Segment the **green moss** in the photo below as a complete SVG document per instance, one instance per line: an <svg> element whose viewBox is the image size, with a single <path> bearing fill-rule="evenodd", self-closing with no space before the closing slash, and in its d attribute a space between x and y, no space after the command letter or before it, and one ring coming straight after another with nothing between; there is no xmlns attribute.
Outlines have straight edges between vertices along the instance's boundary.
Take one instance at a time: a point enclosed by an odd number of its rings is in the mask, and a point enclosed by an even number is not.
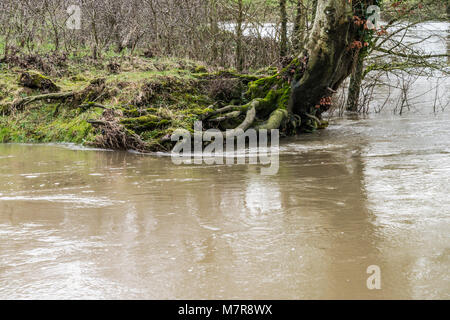
<svg viewBox="0 0 450 320"><path fill-rule="evenodd" d="M282 124L283 120L288 118L288 111L285 109L276 109L276 110L272 112L268 120L263 124L258 127L260 129L268 129L279 128Z"/></svg>
<svg viewBox="0 0 450 320"><path fill-rule="evenodd" d="M128 108L122 108L122 109L124 116L129 117L138 117L142 116L142 112L136 108L132 108L126 109Z"/></svg>
<svg viewBox="0 0 450 320"><path fill-rule="evenodd" d="M40 135L38 140L41 142L70 142L80 144L89 141L93 141L94 135L92 126L84 119L76 118L71 121L67 121L67 119L58 119L54 121L47 125L44 125L38 129L40 129Z"/></svg>
<svg viewBox="0 0 450 320"><path fill-rule="evenodd" d="M86 78L81 75L77 75L70 77L69 80L75 82L86 82L87 80Z"/></svg>
<svg viewBox="0 0 450 320"><path fill-rule="evenodd" d="M200 66L202 65L195 67L195 70L194 68L193 73L207 73L208 71L205 66Z"/></svg>
<svg viewBox="0 0 450 320"><path fill-rule="evenodd" d="M156 108L151 107L153 108L147 108L145 111L151 114L153 113L153 114L158 112L160 110Z"/></svg>
<svg viewBox="0 0 450 320"><path fill-rule="evenodd" d="M277 77L271 77L267 78L261 79L250 84L249 88L249 92L252 96L251 100L258 98L261 99L260 109L259 112L263 111L263 115L268 115L273 111L277 109L281 109L286 110L289 102L291 90L289 83L285 83L279 82ZM258 84L261 85L261 88L258 87Z"/></svg>
<svg viewBox="0 0 450 320"><path fill-rule="evenodd" d="M268 77L259 79L250 83L249 84L247 94L250 98L250 99L261 98L265 98L269 92L279 81L278 77L279 76L276 75Z"/></svg>
<svg viewBox="0 0 450 320"><path fill-rule="evenodd" d="M136 123L137 124L144 124L148 122L157 122L160 120L159 117L153 115L149 115L147 116L143 116L135 118L131 118L122 120L123 123L127 123L132 124Z"/></svg>
<svg viewBox="0 0 450 320"><path fill-rule="evenodd" d="M76 110L61 109L60 113L55 113L55 109L60 109L57 104L44 104L39 108L34 108L23 113L9 116L0 116L0 141L7 142L27 143L30 142L68 142L80 144L86 142L94 140L95 136L93 128L86 120L98 117L98 112L91 111L79 114Z"/></svg>
<svg viewBox="0 0 450 320"><path fill-rule="evenodd" d="M141 134L141 138L145 141L151 141L156 140L162 137L166 134L166 130L162 130L156 129L157 130L148 131Z"/></svg>
<svg viewBox="0 0 450 320"><path fill-rule="evenodd" d="M128 129L130 129L137 133L148 131L151 131L157 128L161 128L170 124L172 122L167 119L160 119L159 117L152 115L149 115L136 118L131 118L123 119L119 122L122 124Z"/></svg>
<svg viewBox="0 0 450 320"><path fill-rule="evenodd" d="M2 143L6 143L10 141L11 134L11 130L9 128L5 127L0 127L0 142Z"/></svg>
<svg viewBox="0 0 450 320"><path fill-rule="evenodd" d="M20 76L19 80L19 84L26 87L34 89L45 90L49 91L50 92L56 92L60 90L60 88L49 78L35 71L26 71L28 72L23 72Z"/></svg>
<svg viewBox="0 0 450 320"><path fill-rule="evenodd" d="M288 104L290 99L291 93L291 87L289 84L285 84L282 88L279 89L278 94L279 94L277 100L277 108L282 109L287 109Z"/></svg>
<svg viewBox="0 0 450 320"><path fill-rule="evenodd" d="M325 129L329 126L329 122L326 120L322 120L320 124L318 125L318 129L321 130Z"/></svg>
<svg viewBox="0 0 450 320"><path fill-rule="evenodd" d="M278 74L278 69L275 67L267 67L263 68L255 70L250 70L252 75L253 75L259 78L262 78L275 75Z"/></svg>

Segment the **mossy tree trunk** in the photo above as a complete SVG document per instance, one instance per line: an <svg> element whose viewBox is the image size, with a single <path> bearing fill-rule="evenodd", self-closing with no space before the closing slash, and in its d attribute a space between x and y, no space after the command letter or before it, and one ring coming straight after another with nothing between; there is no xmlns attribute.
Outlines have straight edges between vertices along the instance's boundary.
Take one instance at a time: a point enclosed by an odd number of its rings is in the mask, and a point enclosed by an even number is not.
<svg viewBox="0 0 450 320"><path fill-rule="evenodd" d="M352 48L352 44L361 40L361 28L355 25L353 19L353 5L351 1L335 0L318 1L313 27L304 51L300 56L308 59L307 67L303 74L297 76L292 83L292 93L288 111L301 116L307 114L315 114L322 101L330 97L350 74L353 68L357 49ZM365 5L370 5L370 1L362 1Z"/></svg>

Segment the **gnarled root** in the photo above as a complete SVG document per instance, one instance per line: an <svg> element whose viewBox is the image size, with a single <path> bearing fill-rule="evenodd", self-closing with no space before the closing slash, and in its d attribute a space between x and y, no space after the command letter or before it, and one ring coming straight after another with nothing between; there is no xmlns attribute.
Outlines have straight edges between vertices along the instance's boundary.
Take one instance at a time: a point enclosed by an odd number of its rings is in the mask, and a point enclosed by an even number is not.
<svg viewBox="0 0 450 320"><path fill-rule="evenodd" d="M30 96L14 101L10 107L10 111L23 111L27 105L40 101L67 101L71 100L71 105L79 106L87 101L92 106L92 103L100 99L104 92L106 80L104 79L96 79L91 82L87 87L80 91L76 91L57 93L51 93L33 96ZM97 104L93 106L98 107L102 105Z"/></svg>
<svg viewBox="0 0 450 320"><path fill-rule="evenodd" d="M269 130L275 129L279 129L282 125L289 117L289 113L287 110L283 109L276 109L276 110L272 112L268 120L263 124L257 127L258 130L264 129Z"/></svg>
<svg viewBox="0 0 450 320"><path fill-rule="evenodd" d="M224 136L226 137L239 135L243 132L250 128L254 122L256 117L256 109L258 105L258 101L252 101L252 103L250 103L250 108L247 112L246 116L243 122L233 130L227 130Z"/></svg>
<svg viewBox="0 0 450 320"><path fill-rule="evenodd" d="M220 116L210 119L207 120L208 122L213 123L213 122L218 123L223 122L229 120L235 119L242 115L242 111L238 110L239 111L233 111L226 114L222 116Z"/></svg>
<svg viewBox="0 0 450 320"><path fill-rule="evenodd" d="M242 135L247 130L252 127L256 130L260 130L264 129L269 130L281 128L289 118L289 112L285 109L280 108L273 111L270 115L267 121L260 125L255 125L256 119L257 121L258 112L266 111L264 104L264 99L258 98L243 106L228 106L217 110L212 113L216 115L222 112L227 112L231 110L235 110L224 115L208 120L211 122L225 120L238 117L246 110L246 118L236 127L234 129L223 132L224 138ZM211 132L211 137L205 132L205 138L210 139L216 134Z"/></svg>
<svg viewBox="0 0 450 320"><path fill-rule="evenodd" d="M11 110L17 111L21 111L24 110L25 106L38 101L47 100L64 100L69 99L74 97L75 93L73 92L66 92L64 93L52 93L26 97L20 100L13 102L12 107L11 105Z"/></svg>

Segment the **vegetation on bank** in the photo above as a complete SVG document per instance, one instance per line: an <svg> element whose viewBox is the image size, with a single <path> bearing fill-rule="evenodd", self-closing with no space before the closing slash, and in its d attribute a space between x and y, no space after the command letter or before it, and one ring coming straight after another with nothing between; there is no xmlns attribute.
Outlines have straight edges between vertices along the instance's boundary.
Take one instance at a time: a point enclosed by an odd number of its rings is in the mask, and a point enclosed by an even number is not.
<svg viewBox="0 0 450 320"><path fill-rule="evenodd" d="M241 75L229 70L207 69L203 64L184 59L166 58L151 58L132 56L112 56L107 59L95 61L85 57L80 58L68 57L56 54L44 55L19 55L11 56L0 65L0 142L69 142L105 148L122 149L135 149L141 151L152 151L169 150L171 146L170 136L173 131L180 128L192 130L194 122L205 119L209 113L208 126L221 129L232 127L244 117L240 114L233 118L224 119L210 115L213 111L225 106L245 104L252 94L244 94L250 82L275 73L276 69L268 68L264 70L254 71L252 75Z"/></svg>

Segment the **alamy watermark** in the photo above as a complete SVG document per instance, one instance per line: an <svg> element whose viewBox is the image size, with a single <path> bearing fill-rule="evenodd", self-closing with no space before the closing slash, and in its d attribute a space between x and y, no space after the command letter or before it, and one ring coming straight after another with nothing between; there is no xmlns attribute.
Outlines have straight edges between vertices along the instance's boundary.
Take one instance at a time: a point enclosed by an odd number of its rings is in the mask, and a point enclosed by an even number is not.
<svg viewBox="0 0 450 320"><path fill-rule="evenodd" d="M380 21L381 19L380 15L381 11L380 7L375 5L372 5L367 8L366 13L369 15L367 19L367 28L373 30L379 29L380 25Z"/></svg>
<svg viewBox="0 0 450 320"><path fill-rule="evenodd" d="M181 129L175 131L171 136L171 140L176 143L171 153L173 163L177 165L186 164L195 164L199 165L206 164L210 165L217 164L225 164L229 165L238 164L261 164L261 175L277 175L279 168L279 130L251 129L246 130L245 132L241 129L228 130L224 132L216 129L203 130L202 122L199 121L194 123L194 133Z"/></svg>
<svg viewBox="0 0 450 320"><path fill-rule="evenodd" d="M370 274L369 278L368 278L366 283L369 290L381 290L381 268L376 265L372 265L367 268L367 274Z"/></svg>
<svg viewBox="0 0 450 320"><path fill-rule="evenodd" d="M69 17L66 22L66 25L67 29L72 30L80 30L81 28L81 16L82 12L81 11L81 7L77 5L72 5L68 7L66 11L69 16Z"/></svg>

